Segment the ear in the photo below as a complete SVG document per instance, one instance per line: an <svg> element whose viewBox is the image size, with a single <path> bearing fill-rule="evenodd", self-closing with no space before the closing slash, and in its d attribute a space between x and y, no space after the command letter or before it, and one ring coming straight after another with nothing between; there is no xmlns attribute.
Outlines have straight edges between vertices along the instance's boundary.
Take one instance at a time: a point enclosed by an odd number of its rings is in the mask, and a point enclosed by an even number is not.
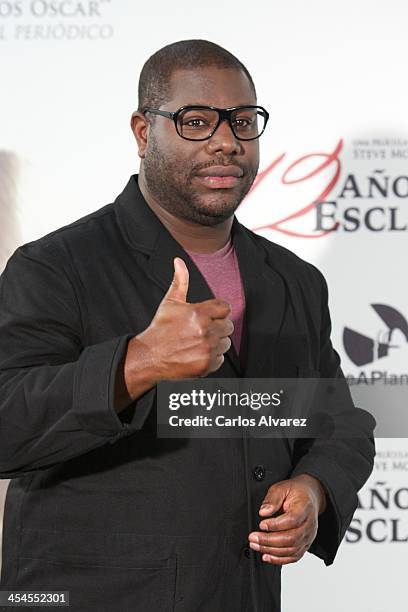
<svg viewBox="0 0 408 612"><path fill-rule="evenodd" d="M138 148L138 153L139 157L143 159L145 157L145 153L147 146L148 137L149 125L144 115L140 111L136 111L132 114L130 123L132 131L134 135L137 142Z"/></svg>

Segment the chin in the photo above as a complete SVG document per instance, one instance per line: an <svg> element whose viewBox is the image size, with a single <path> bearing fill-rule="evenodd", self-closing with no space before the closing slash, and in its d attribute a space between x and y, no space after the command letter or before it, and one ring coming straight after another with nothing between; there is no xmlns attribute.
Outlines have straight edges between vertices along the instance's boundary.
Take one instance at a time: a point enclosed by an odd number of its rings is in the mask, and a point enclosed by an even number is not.
<svg viewBox="0 0 408 612"><path fill-rule="evenodd" d="M209 207L202 207L197 213L206 225L215 225L223 222L233 216L235 209L234 207L225 207L221 208Z"/></svg>
<svg viewBox="0 0 408 612"><path fill-rule="evenodd" d="M237 208L240 202L236 195L231 194L230 197L221 191L215 197L211 193L211 197L200 199L197 203L196 210L205 214L224 217L228 217L232 215Z"/></svg>

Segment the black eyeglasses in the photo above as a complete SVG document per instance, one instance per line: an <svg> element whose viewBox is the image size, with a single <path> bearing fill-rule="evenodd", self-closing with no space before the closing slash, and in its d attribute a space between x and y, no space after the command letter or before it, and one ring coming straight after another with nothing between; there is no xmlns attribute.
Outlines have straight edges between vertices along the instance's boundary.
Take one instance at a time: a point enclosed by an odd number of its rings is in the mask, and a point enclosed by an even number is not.
<svg viewBox="0 0 408 612"><path fill-rule="evenodd" d="M259 138L264 131L269 118L269 114L263 107L250 105L222 109L210 106L183 106L174 112L164 111L152 108L144 108L143 113L151 113L165 117L173 120L179 136L187 140L202 141L211 138L223 120L227 120L234 135L239 140L253 140Z"/></svg>

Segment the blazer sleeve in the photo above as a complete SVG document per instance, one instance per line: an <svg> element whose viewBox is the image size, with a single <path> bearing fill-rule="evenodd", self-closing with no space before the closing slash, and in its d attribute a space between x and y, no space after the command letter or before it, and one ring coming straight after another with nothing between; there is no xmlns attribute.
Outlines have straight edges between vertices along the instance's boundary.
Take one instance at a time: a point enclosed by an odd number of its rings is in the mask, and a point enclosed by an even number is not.
<svg viewBox="0 0 408 612"><path fill-rule="evenodd" d="M133 334L110 338L103 342L88 346L84 345L84 319L73 281L67 273L60 253L56 254L55 246L37 241L19 248L11 257L0 279L0 478L14 478L24 473L48 468L129 434L140 425L137 420L146 415L152 404L155 390L150 390L134 403L137 407L133 422L124 422L114 409L114 392L116 372L124 357L128 341Z"/></svg>
<svg viewBox="0 0 408 612"><path fill-rule="evenodd" d="M375 449L373 434L375 419L368 412L354 406L350 396L350 406L346 407L342 416L344 437L337 436L333 438L298 439L295 443L295 467L291 476L307 473L317 478L322 484L326 492L327 504L326 510L319 516L318 530L317 535L309 551L324 560L326 565L332 564L339 546L351 521L358 504L357 494L368 478L373 468ZM321 378L340 379L345 383L338 353L334 349L330 340L331 330L331 323L328 305L328 293L327 284L322 274L314 268L318 276L321 289L321 312L319 369ZM347 426L353 429L352 435L347 435Z"/></svg>

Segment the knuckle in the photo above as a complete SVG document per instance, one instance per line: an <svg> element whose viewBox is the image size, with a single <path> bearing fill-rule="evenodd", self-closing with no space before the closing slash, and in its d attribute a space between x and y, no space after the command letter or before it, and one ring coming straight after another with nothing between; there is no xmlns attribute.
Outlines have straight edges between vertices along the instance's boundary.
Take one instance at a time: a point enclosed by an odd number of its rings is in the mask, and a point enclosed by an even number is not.
<svg viewBox="0 0 408 612"><path fill-rule="evenodd" d="M205 318L201 316L194 321L194 335L198 338L202 339L203 340L208 339L210 335L210 332L208 322Z"/></svg>
<svg viewBox="0 0 408 612"><path fill-rule="evenodd" d="M264 534L264 535L260 537L260 544L264 546L271 547L273 546L273 541L271 536L267 534Z"/></svg>
<svg viewBox="0 0 408 612"><path fill-rule="evenodd" d="M225 355L221 355L217 358L218 366L219 367L223 364L225 359L224 356Z"/></svg>
<svg viewBox="0 0 408 612"><path fill-rule="evenodd" d="M293 548L297 548L299 545L299 540L298 536L293 535L289 535L285 537L285 546L288 547Z"/></svg>
<svg viewBox="0 0 408 612"><path fill-rule="evenodd" d="M197 303L195 304L189 304L190 312L192 318L197 321L200 321L208 316L202 304Z"/></svg>
<svg viewBox="0 0 408 612"><path fill-rule="evenodd" d="M210 358L208 357L203 356L202 358L197 361L197 372L199 375L203 375L207 373L208 372L210 368L211 362Z"/></svg>
<svg viewBox="0 0 408 612"><path fill-rule="evenodd" d="M232 343L230 339L228 338L226 338L224 342L222 344L222 352L227 352L230 348Z"/></svg>
<svg viewBox="0 0 408 612"><path fill-rule="evenodd" d="M205 337L206 333L206 329L199 324L196 324L194 327L194 335L199 338L201 338Z"/></svg>
<svg viewBox="0 0 408 612"><path fill-rule="evenodd" d="M291 546L296 549L300 547L304 544L304 535L302 534L303 535L294 536L291 543Z"/></svg>
<svg viewBox="0 0 408 612"><path fill-rule="evenodd" d="M197 325L200 329L200 335L206 337L210 334L210 326L211 320L209 316L205 314L200 314L197 320Z"/></svg>
<svg viewBox="0 0 408 612"><path fill-rule="evenodd" d="M206 352L202 355L201 359L202 367L206 369L210 367L211 363L211 355L209 350L207 351L206 349Z"/></svg>
<svg viewBox="0 0 408 612"><path fill-rule="evenodd" d="M223 355L219 355L215 358L214 362L214 366L211 370L211 371L215 371L219 369L223 363L224 361L224 357Z"/></svg>
<svg viewBox="0 0 408 612"><path fill-rule="evenodd" d="M215 301L217 305L225 308L230 309L230 307L229 303L222 299L218 298L217 297Z"/></svg>
<svg viewBox="0 0 408 612"><path fill-rule="evenodd" d="M299 543L303 544L303 545L308 542L310 538L310 533L312 532L306 531L302 533L300 538L299 539Z"/></svg>

